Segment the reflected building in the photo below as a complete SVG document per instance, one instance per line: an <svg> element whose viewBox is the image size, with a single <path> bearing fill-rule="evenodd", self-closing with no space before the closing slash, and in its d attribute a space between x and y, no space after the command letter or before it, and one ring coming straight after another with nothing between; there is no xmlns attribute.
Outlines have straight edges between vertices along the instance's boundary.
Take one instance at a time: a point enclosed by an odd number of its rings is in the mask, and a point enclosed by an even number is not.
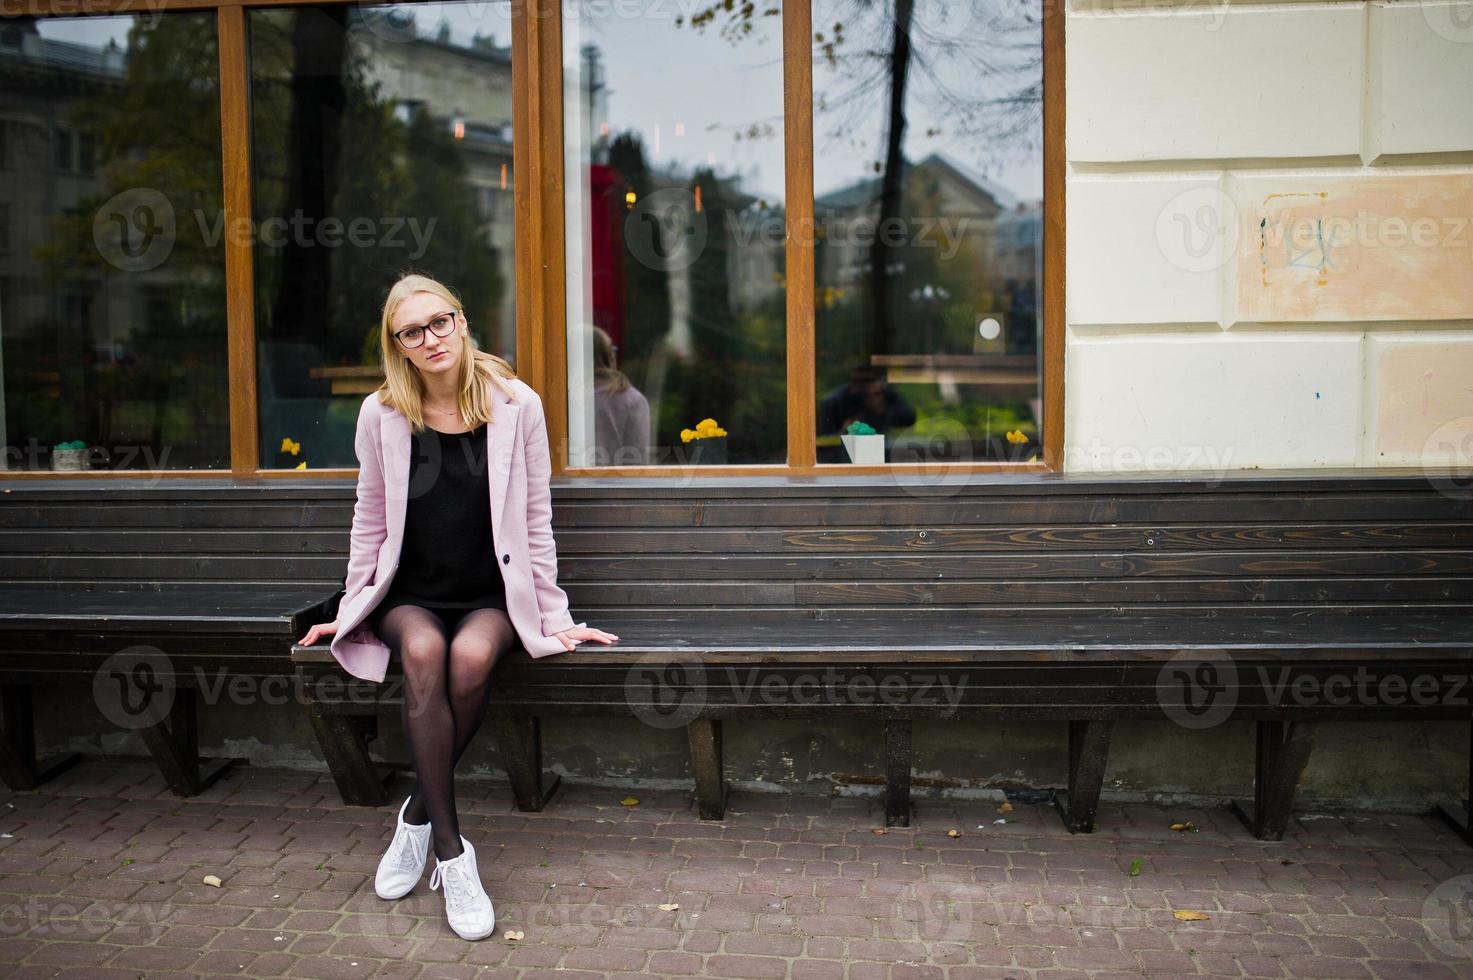
<svg viewBox="0 0 1473 980"><path fill-rule="evenodd" d="M0 20L0 379L0 443L8 447L1 469L47 468L51 446L63 441L85 441L92 465L144 467L146 450L157 464L178 468L227 466L225 418L201 405L185 405L193 383L176 369L184 362L223 380L225 352L223 317L202 293L223 292L223 268L206 261L140 262L160 243L173 253L175 225L189 216L164 210L182 199L157 188L116 214L101 210L114 191L103 172L99 135L77 120L89 108L118 100L125 93L129 54L116 40L90 45L41 36L35 17ZM213 77L177 80L214 90ZM155 351L173 350L172 362L162 363Z"/></svg>
<svg viewBox="0 0 1473 980"><path fill-rule="evenodd" d="M454 42L449 25L442 21L433 33L421 32L413 11L403 7L355 7L350 18L349 42L379 100L392 106L397 118L408 124L416 114L427 113L435 125L451 135L462 154L478 220L488 246L494 251L497 274L503 283L515 283L512 60L510 47L498 45L493 35L476 33L467 45ZM503 353L515 351L515 289L505 288L499 300L495 324L472 324L481 334L484 348Z"/></svg>

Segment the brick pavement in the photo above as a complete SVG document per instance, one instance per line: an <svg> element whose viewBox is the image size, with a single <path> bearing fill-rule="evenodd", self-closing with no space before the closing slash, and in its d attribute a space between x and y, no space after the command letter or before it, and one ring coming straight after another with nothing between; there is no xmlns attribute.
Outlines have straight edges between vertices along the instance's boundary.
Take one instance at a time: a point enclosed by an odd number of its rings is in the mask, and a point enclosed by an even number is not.
<svg viewBox="0 0 1473 980"><path fill-rule="evenodd" d="M1473 976L1473 849L1422 817L1309 817L1295 821L1283 843L1257 843L1224 811L1104 804L1096 835L1070 837L1047 806L1018 805L1001 825L996 803L919 801L913 827L878 835L878 802L736 792L723 822L701 822L686 794L632 790L638 806L622 806L623 790L566 786L542 814L519 814L504 782L461 780L463 831L479 847L482 874L499 913L496 938L465 944L450 932L427 878L403 901L387 904L373 894L371 876L391 830L394 810L343 807L327 775L242 767L195 800L176 800L145 765L87 763L33 793L0 793L0 975L20 977L280 976L334 978L693 976L814 980L1227 976L1408 978ZM1176 911L1203 912L1206 920L1180 921ZM1197 833L1171 831L1176 821L1193 821ZM524 932L520 943L502 938L506 928ZM223 879L219 889L201 883L207 873Z"/></svg>

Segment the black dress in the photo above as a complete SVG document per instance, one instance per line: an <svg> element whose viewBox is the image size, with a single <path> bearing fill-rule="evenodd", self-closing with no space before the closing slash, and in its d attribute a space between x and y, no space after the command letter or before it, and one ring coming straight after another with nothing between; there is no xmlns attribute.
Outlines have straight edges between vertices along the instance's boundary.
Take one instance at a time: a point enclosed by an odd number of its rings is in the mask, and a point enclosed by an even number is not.
<svg viewBox="0 0 1473 980"><path fill-rule="evenodd" d="M443 433L428 427L413 436L405 525L400 562L385 596L372 613L375 626L387 611L399 605L417 605L457 617L477 608L506 608L504 584L491 529L488 467L486 457L486 428L484 424L466 433Z"/></svg>

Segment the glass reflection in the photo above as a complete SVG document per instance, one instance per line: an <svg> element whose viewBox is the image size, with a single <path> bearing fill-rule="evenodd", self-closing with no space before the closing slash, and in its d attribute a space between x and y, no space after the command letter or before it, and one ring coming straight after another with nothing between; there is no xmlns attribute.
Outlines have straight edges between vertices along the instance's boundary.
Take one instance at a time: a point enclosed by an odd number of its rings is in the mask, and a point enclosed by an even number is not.
<svg viewBox="0 0 1473 980"><path fill-rule="evenodd" d="M816 288L818 462L848 462L855 457L842 438L858 422L882 439L877 462L1027 460L1038 452L1041 427L1039 268L1042 222L1041 7L1036 0L883 0L816 0L814 9Z"/></svg>
<svg viewBox="0 0 1473 980"><path fill-rule="evenodd" d="M570 465L778 463L786 459L786 422L782 80L780 20L714 7L708 16L682 17L680 5L631 8L588 0L566 0L563 6L569 419Z"/></svg>
<svg viewBox="0 0 1473 980"><path fill-rule="evenodd" d="M221 158L215 17L212 12L76 18L8 17L0 21L0 433L6 470L145 470L229 468Z"/></svg>
<svg viewBox="0 0 1473 980"><path fill-rule="evenodd" d="M376 332L386 290L403 271L421 271L453 286L461 295L471 330L481 348L515 361L515 342L510 3L437 2L433 5L300 7L249 11L261 464L287 468L356 467L353 438L361 398L383 382Z"/></svg>

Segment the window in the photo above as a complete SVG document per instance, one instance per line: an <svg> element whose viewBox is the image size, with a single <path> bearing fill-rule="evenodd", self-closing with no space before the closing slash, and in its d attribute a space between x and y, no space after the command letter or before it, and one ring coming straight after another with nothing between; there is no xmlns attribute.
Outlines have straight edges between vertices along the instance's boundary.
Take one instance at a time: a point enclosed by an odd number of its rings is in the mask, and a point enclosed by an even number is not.
<svg viewBox="0 0 1473 980"><path fill-rule="evenodd" d="M786 459L784 156L782 30L776 17L739 36L717 22L679 16L677 7L648 8L639 18L598 0L565 0L563 10L567 360L570 463L575 466L711 463L783 463Z"/></svg>
<svg viewBox="0 0 1473 980"><path fill-rule="evenodd" d="M91 469L352 470L357 405L383 380L377 335L383 292L403 271L426 272L461 291L478 344L508 359L545 400L555 473L665 473L699 463L701 476L739 472L887 474L910 464L1058 466L1062 447L1062 17L1039 0L810 0L629 7L589 0L399 3L166 0L145 16L77 16L59 0L39 0L0 31L0 427L11 468L51 468L51 446L78 439L89 446ZM1053 418L1046 458L1040 412ZM860 421L879 439L843 431Z"/></svg>
<svg viewBox="0 0 1473 980"><path fill-rule="evenodd" d="M0 354L6 470L47 470L80 456L81 467L96 470L210 469L229 466L224 264L220 240L207 231L223 210L215 17L212 13L173 12L136 17L40 18L8 26L26 35L0 59L0 116L7 118L5 152L16 173L5 182L8 249L1 251ZM72 175L74 132L94 132L95 172ZM82 447L82 454L58 453L57 446ZM15 84L18 78L45 79L43 84Z"/></svg>
<svg viewBox="0 0 1473 980"><path fill-rule="evenodd" d="M252 154L260 465L264 468L356 467L353 440L359 404L383 379L378 332L384 293L400 272L412 269L440 279L460 293L472 331L481 349L515 360L514 234L510 184L513 97L510 47L511 4L469 2L422 7L345 5L249 11Z"/></svg>
<svg viewBox="0 0 1473 980"><path fill-rule="evenodd" d="M814 116L815 272L816 377L817 461L846 463L862 446L840 436L857 422L883 438L873 461L914 462L1024 461L1039 451L1041 434L1039 276L1042 218L1042 34L1036 5L1008 0L917 0L913 3L860 5L848 0L815 0Z"/></svg>

